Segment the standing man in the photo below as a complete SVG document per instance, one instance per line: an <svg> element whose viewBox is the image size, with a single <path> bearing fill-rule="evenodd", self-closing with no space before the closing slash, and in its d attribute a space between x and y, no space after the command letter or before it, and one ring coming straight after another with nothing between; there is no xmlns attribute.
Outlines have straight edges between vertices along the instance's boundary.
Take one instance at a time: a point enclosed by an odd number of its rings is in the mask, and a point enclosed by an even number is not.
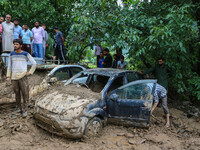
<svg viewBox="0 0 200 150"><path fill-rule="evenodd" d="M103 63L104 68L111 68L112 66L112 57L109 52L109 49L107 48L103 50L103 52L106 57L103 62L102 65Z"/></svg>
<svg viewBox="0 0 200 150"><path fill-rule="evenodd" d="M124 57L125 56L121 55L120 59L117 64L117 69L124 69L125 71L127 64L127 63L128 62L124 61Z"/></svg>
<svg viewBox="0 0 200 150"><path fill-rule="evenodd" d="M33 36L34 42L33 40L33 45L35 53L35 57L44 58L43 49L43 40L45 36L45 33L43 28L39 26L39 21L35 21L35 26L32 30Z"/></svg>
<svg viewBox="0 0 200 150"><path fill-rule="evenodd" d="M100 52L99 64L99 68L103 68L103 64L102 64L104 60L103 52Z"/></svg>
<svg viewBox="0 0 200 150"><path fill-rule="evenodd" d="M11 52L9 59L7 71L7 80L10 81L11 79L12 86L16 96L16 100L17 104L20 109L22 113L22 117L26 117L27 116L26 107L27 107L26 104L29 99L29 87L27 75L28 76L32 74L33 74L36 68L36 63L35 61L30 54L26 52L21 50L22 46L22 40L20 39L15 39L13 42L15 51ZM31 69L28 72L27 69L27 61L30 61L32 65ZM23 104L21 104L21 93L23 97Z"/></svg>
<svg viewBox="0 0 200 150"><path fill-rule="evenodd" d="M10 52L14 50L13 40L14 30L14 25L11 21L11 17L8 13L8 15L6 15L6 21L2 23L3 32L2 37L2 51L5 52Z"/></svg>
<svg viewBox="0 0 200 150"><path fill-rule="evenodd" d="M43 30L44 28L45 36L43 40L43 46L44 60L45 60L46 49L48 46L47 42L48 38L48 34L46 30L46 25L44 23L42 26Z"/></svg>
<svg viewBox="0 0 200 150"><path fill-rule="evenodd" d="M21 36L23 43L22 50L26 51L27 52L31 55L32 54L31 51L31 41L33 40L33 36L31 31L28 29L28 25L26 24L24 25L22 26L24 26L24 30L21 31Z"/></svg>
<svg viewBox="0 0 200 150"><path fill-rule="evenodd" d="M99 67L99 64L100 54L102 51L102 50L99 44L97 44L99 45L95 47L95 54L93 55L96 55L97 61L97 67Z"/></svg>
<svg viewBox="0 0 200 150"><path fill-rule="evenodd" d="M163 100L162 101L162 105L164 112L166 115L166 125L164 126L169 127L170 125L170 121L169 117L170 115L169 110L167 106L167 90L162 86L156 83L155 87L154 96L153 94L154 98L154 104L151 110L151 114L152 114L154 110L157 106L159 102L159 99Z"/></svg>
<svg viewBox="0 0 200 150"><path fill-rule="evenodd" d="M62 32L58 30L58 27L54 27L54 30L56 34L56 47L54 53L55 58L56 56L56 64L58 64L58 59L60 59L60 64L66 64L66 54L64 48L64 38Z"/></svg>
<svg viewBox="0 0 200 150"><path fill-rule="evenodd" d="M148 69L142 73L143 72L138 72L141 74L147 74L152 73L154 74L156 79L158 80L158 84L162 85L167 91L168 89L168 85L167 76L169 72L169 71L168 67L164 64L164 59L160 57L160 58L157 59L157 64L153 67L149 69Z"/></svg>
<svg viewBox="0 0 200 150"><path fill-rule="evenodd" d="M14 31L14 35L13 39L19 39L20 38L21 30L22 32L22 27L18 25L19 23L18 19L14 19L14 24L15 26Z"/></svg>
<svg viewBox="0 0 200 150"><path fill-rule="evenodd" d="M1 25L4 20L4 17L0 17L0 56L2 53L2 34L3 28L2 30L2 25Z"/></svg>

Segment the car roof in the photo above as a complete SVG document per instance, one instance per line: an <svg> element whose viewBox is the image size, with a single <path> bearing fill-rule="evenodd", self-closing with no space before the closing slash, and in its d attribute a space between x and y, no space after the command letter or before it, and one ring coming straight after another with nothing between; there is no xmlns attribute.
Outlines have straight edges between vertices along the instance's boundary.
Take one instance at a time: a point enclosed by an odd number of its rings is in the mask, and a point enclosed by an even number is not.
<svg viewBox="0 0 200 150"><path fill-rule="evenodd" d="M95 68L93 69L88 69L83 72L85 72L91 74L96 74L106 76L114 76L119 75L123 73L135 72L137 71L124 70L120 69L108 68Z"/></svg>
<svg viewBox="0 0 200 150"><path fill-rule="evenodd" d="M74 67L83 68L81 69L86 70L86 68L82 66L78 65L61 65L57 66L53 69L51 71L49 74L49 75L54 73L56 70L67 67Z"/></svg>

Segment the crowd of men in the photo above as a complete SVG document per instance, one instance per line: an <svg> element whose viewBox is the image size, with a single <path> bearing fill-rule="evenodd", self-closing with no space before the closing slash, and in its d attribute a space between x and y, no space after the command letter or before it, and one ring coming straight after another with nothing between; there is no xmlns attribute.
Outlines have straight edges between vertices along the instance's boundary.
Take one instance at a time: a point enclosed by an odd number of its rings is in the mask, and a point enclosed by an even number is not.
<svg viewBox="0 0 200 150"><path fill-rule="evenodd" d="M24 24L22 27L19 25L19 21L18 19L14 19L12 23L11 20L11 15L7 14L9 15L6 15L6 21L4 21L4 17L0 17L0 54L5 53L9 53L13 51L14 51L14 49L13 40L18 39L22 39L23 44L22 49L23 50L27 52L31 55L42 59L45 60L46 49L48 46L47 42L48 38L48 34L46 30L46 25L44 24L43 23L41 27L39 21L35 21L35 27L30 30L28 24ZM54 30L56 34L56 47L54 53L54 57L53 57L56 63L58 63L58 59L60 59L60 64L65 64L66 62L66 53L64 50L64 40L62 32L58 30L58 27L54 27Z"/></svg>
<svg viewBox="0 0 200 150"><path fill-rule="evenodd" d="M124 61L124 57L121 52L116 51L116 54L114 54L114 60L113 62L112 56L111 56L108 48L103 49L101 45L99 45L95 47L95 55L97 59L97 67L102 68L111 68L124 69L125 71L127 64L127 63L128 62Z"/></svg>

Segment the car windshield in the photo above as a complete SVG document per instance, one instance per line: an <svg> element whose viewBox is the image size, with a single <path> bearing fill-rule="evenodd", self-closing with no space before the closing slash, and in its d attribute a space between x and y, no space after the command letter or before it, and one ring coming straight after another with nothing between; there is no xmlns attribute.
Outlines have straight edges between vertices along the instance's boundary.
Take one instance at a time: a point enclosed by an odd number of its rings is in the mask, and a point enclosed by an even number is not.
<svg viewBox="0 0 200 150"><path fill-rule="evenodd" d="M67 81L65 85L72 84L70 83L75 84L82 84L86 86L86 87L90 89L94 92L100 93L103 89L107 83L110 77L109 76L105 76L96 74L92 74L86 73L83 71L79 73L74 76Z"/></svg>

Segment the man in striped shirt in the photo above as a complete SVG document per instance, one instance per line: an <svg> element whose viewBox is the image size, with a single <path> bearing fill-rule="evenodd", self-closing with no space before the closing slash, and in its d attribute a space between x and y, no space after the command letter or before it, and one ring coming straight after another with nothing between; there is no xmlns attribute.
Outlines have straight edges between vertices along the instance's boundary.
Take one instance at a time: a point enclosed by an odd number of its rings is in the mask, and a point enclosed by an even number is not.
<svg viewBox="0 0 200 150"><path fill-rule="evenodd" d="M154 104L152 108L151 113L152 114L154 110L157 106L159 102L159 99L163 100L162 101L162 106L164 111L166 115L166 125L164 126L168 127L170 126L170 122L169 117L170 116L168 107L167 106L167 90L162 86L156 83L156 85L154 93Z"/></svg>
<svg viewBox="0 0 200 150"><path fill-rule="evenodd" d="M15 39L13 42L15 51L13 51L10 53L7 71L7 80L10 81L11 79L12 86L16 96L16 100L17 104L20 109L22 113L22 116L25 117L27 116L26 108L26 104L29 99L29 87L28 80L27 76L33 74L36 68L36 62L28 52L21 50L23 43L21 39ZM30 61L32 65L31 69L28 72L27 69L27 62ZM20 92L22 93L23 99L23 104L21 104L21 96Z"/></svg>

